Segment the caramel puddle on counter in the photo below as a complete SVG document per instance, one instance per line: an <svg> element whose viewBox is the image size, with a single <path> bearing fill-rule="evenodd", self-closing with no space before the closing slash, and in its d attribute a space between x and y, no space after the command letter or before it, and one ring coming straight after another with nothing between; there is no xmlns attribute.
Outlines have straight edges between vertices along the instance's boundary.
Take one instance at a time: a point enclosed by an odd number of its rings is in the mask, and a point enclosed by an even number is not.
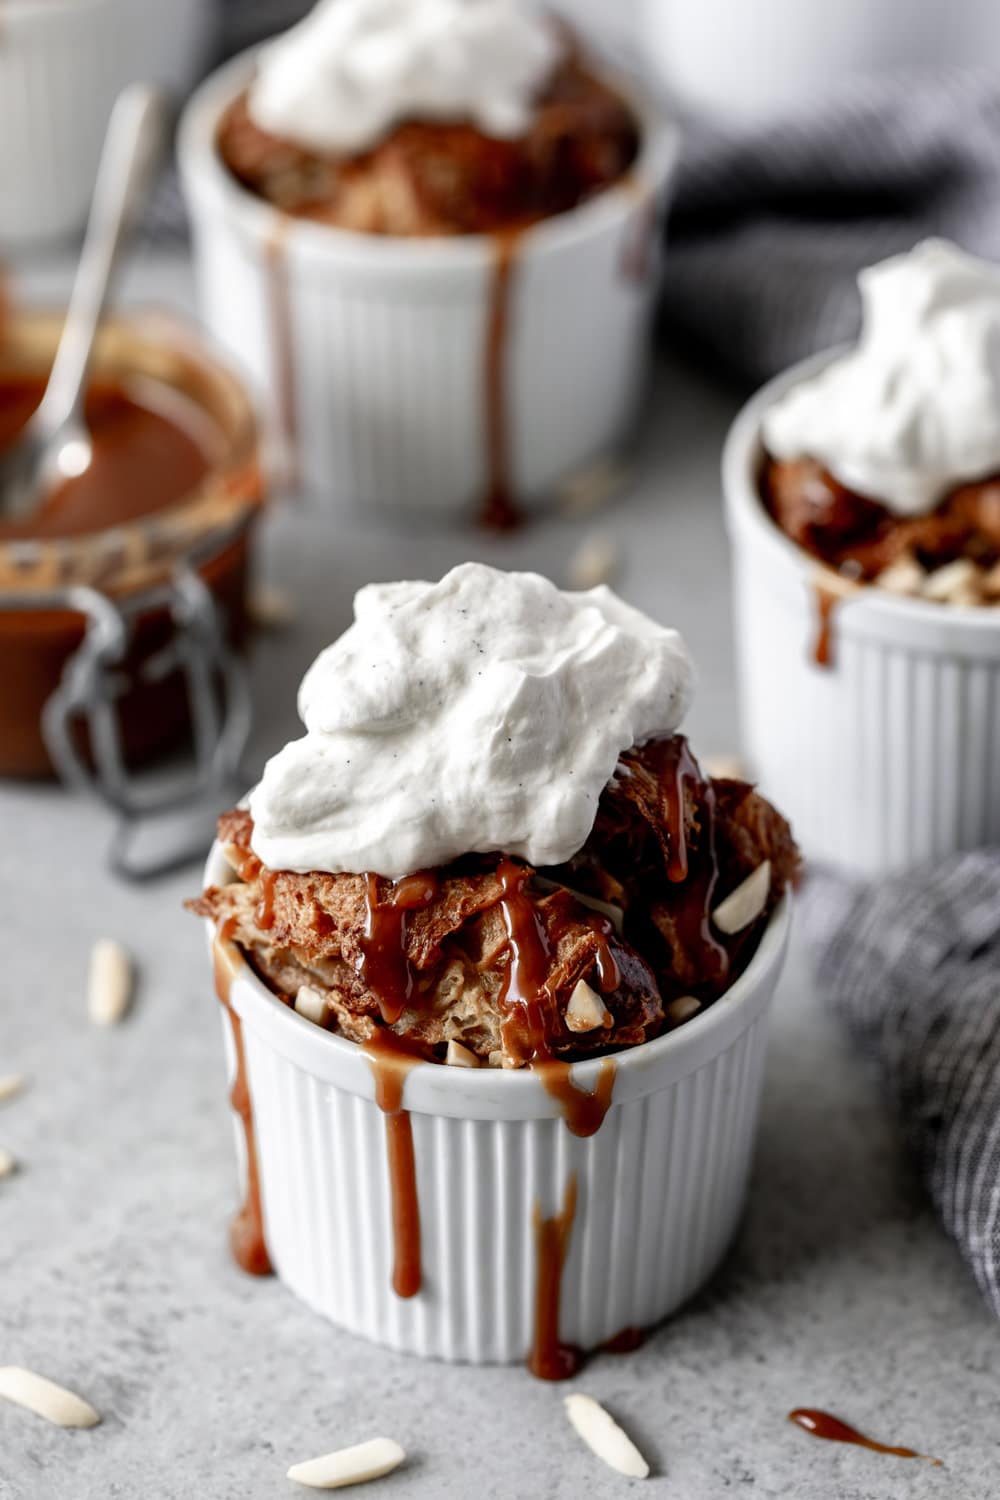
<svg viewBox="0 0 1000 1500"><path fill-rule="evenodd" d="M788 1413L788 1420L817 1438L859 1446L878 1453L909 1459L916 1459L941 1467L942 1461L906 1447L886 1445L863 1434L838 1418L822 1410L798 1408Z"/></svg>
<svg viewBox="0 0 1000 1500"><path fill-rule="evenodd" d="M410 1051L394 1033L380 1029L361 1046L368 1057L375 1080L375 1102L385 1116L387 1153L394 1246L393 1289L400 1298L411 1298L421 1290L422 1278L420 1217L411 1117L402 1105L406 1074L425 1059Z"/></svg>
<svg viewBox="0 0 1000 1500"><path fill-rule="evenodd" d="M271 1275L272 1267L264 1235L257 1151L241 1021L230 1001L232 978L242 962L223 925L213 944L213 964L216 992L229 1017L234 1045L236 1068L230 1095L231 1106L242 1122L246 1148L246 1185L243 1205L234 1217L230 1230L230 1243L233 1256L240 1268L253 1275Z"/></svg>
<svg viewBox="0 0 1000 1500"><path fill-rule="evenodd" d="M297 414L297 384L291 314L287 245L291 227L289 220L283 216L278 218L264 244L264 262L268 320L271 348L271 362L282 448L281 458L282 478L288 488L293 489L298 485L300 476L298 419Z"/></svg>
<svg viewBox="0 0 1000 1500"><path fill-rule="evenodd" d="M508 361L511 294L519 247L520 229L495 232L492 237L493 254L492 281L485 347L484 383L487 487L481 510L481 524L488 529L498 531L512 530L522 519L513 493L510 475L510 433L508 387Z"/></svg>

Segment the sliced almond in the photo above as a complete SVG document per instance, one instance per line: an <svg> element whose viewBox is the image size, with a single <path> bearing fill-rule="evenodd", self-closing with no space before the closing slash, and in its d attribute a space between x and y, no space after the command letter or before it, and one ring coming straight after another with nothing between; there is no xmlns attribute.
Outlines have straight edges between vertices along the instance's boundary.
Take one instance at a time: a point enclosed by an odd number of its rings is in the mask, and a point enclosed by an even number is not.
<svg viewBox="0 0 1000 1500"><path fill-rule="evenodd" d="M557 488L556 497L559 508L567 514L584 515L594 512L606 503L612 495L624 488L631 477L631 468L620 460L610 457L605 457L594 461L562 480Z"/></svg>
<svg viewBox="0 0 1000 1500"><path fill-rule="evenodd" d="M452 1039L448 1042L445 1061L447 1065L469 1068L478 1068L479 1060L476 1054L457 1040Z"/></svg>
<svg viewBox="0 0 1000 1500"><path fill-rule="evenodd" d="M584 591L612 582L621 570L622 557L619 545L607 534L595 532L584 537L572 555L568 565L568 578L570 587L575 590Z"/></svg>
<svg viewBox="0 0 1000 1500"><path fill-rule="evenodd" d="M565 1011L565 1020L567 1028L574 1033L584 1033L610 1023L611 1019L602 999L582 978L575 985Z"/></svg>
<svg viewBox="0 0 1000 1500"><path fill-rule="evenodd" d="M574 1429L595 1455L611 1468L628 1477L647 1478L650 1472L648 1464L638 1449L606 1410L590 1396L580 1393L573 1393L564 1398L567 1415Z"/></svg>
<svg viewBox="0 0 1000 1500"><path fill-rule="evenodd" d="M701 762L703 768L712 779L747 780L747 769L744 763L734 754L719 754L719 755L704 757Z"/></svg>
<svg viewBox="0 0 1000 1500"><path fill-rule="evenodd" d="M981 585L984 595L991 601L1000 600L1000 562L998 562L982 576Z"/></svg>
<svg viewBox="0 0 1000 1500"><path fill-rule="evenodd" d="M383 1437L372 1440L294 1465L287 1472L287 1478L305 1486L321 1489L334 1489L362 1483L381 1477L393 1471L406 1459L405 1451L397 1442Z"/></svg>
<svg viewBox="0 0 1000 1500"><path fill-rule="evenodd" d="M912 553L903 552L875 577L874 581L877 586L889 592L904 596L915 596L920 594L927 577L926 572L918 560Z"/></svg>
<svg viewBox="0 0 1000 1500"><path fill-rule="evenodd" d="M771 862L767 859L722 901L712 914L712 919L717 929L728 936L740 932L760 917L766 905L770 890L771 876Z"/></svg>
<svg viewBox="0 0 1000 1500"><path fill-rule="evenodd" d="M0 1179L10 1176L17 1170L17 1163L14 1157L6 1148L0 1147Z"/></svg>
<svg viewBox="0 0 1000 1500"><path fill-rule="evenodd" d="M95 944L91 953L88 988L88 1011L91 1021L98 1025L113 1025L121 1021L129 1009L133 986L133 973L131 959L122 945L111 939L102 939Z"/></svg>
<svg viewBox="0 0 1000 1500"><path fill-rule="evenodd" d="M70 1428L91 1428L102 1420L97 1411L79 1396L41 1375L20 1367L0 1367L0 1396L31 1411L58 1426Z"/></svg>
<svg viewBox="0 0 1000 1500"><path fill-rule="evenodd" d="M964 602L964 597L970 589L975 589L978 594L978 581L981 572L970 559L960 558L928 574L923 587L923 597L930 600L947 603L954 602Z"/></svg>
<svg viewBox="0 0 1000 1500"><path fill-rule="evenodd" d="M294 1003L294 1010L307 1019L319 1025L324 1025L329 1008L327 997L311 986L303 985L298 988Z"/></svg>
<svg viewBox="0 0 1000 1500"><path fill-rule="evenodd" d="M260 585L252 591L249 599L248 610L252 622L261 629L270 630L279 630L287 627L295 620L295 609L290 597L274 585Z"/></svg>
<svg viewBox="0 0 1000 1500"><path fill-rule="evenodd" d="M26 1080L24 1076L19 1074L11 1074L0 1077L0 1103L6 1102L22 1092L26 1085Z"/></svg>
<svg viewBox="0 0 1000 1500"><path fill-rule="evenodd" d="M671 1025L679 1025L693 1017L701 1008L701 1002L696 996L680 996L666 1005L666 1014Z"/></svg>

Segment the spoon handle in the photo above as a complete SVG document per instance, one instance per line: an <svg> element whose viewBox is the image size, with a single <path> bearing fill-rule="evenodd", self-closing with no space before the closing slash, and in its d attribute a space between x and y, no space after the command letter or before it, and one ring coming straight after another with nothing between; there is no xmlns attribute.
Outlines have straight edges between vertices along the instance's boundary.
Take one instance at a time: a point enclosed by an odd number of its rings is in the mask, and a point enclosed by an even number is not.
<svg viewBox="0 0 1000 1500"><path fill-rule="evenodd" d="M126 87L114 104L102 152L84 241L67 313L45 395L35 417L41 431L49 436L76 418L81 408L92 347L114 271L137 205L149 186L166 135L167 103L163 91L143 82Z"/></svg>

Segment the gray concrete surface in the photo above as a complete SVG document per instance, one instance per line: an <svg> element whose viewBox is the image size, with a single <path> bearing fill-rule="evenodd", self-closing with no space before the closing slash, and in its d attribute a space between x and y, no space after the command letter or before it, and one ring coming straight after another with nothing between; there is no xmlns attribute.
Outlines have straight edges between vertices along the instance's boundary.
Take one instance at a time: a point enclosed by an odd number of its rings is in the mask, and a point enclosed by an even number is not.
<svg viewBox="0 0 1000 1500"><path fill-rule="evenodd" d="M0 1142L18 1156L23 1170L0 1184L0 1363L26 1364L82 1392L105 1416L96 1430L66 1433L0 1402L0 1495L6 1500L264 1500L303 1492L284 1478L289 1463L381 1432L399 1439L411 1454L407 1466L365 1493L405 1500L612 1496L635 1486L604 1469L579 1443L561 1414L562 1388L539 1385L521 1370L451 1368L393 1355L337 1332L274 1283L245 1279L226 1255L226 1225L236 1190L217 1015L198 928L180 904L198 885L196 870L139 890L116 883L101 866L109 828L102 810L48 786L0 785L0 894L5 957L0 1022L0 1071L29 1074L31 1091L0 1107ZM758 1156L745 1227L715 1283L632 1357L599 1357L575 1383L607 1403L639 1441L655 1469L647 1492L703 1500L732 1494L812 1500L893 1500L907 1495L982 1500L997 1493L1000 1465L999 1332L922 1200L876 1082L845 1043L810 985L806 955L796 949L778 996ZM689 729L700 751L731 749L735 725L716 455L735 400L690 374L661 365L635 484L617 507L586 524L552 521L502 543L472 535L397 538L383 527L335 524L308 508L287 507L271 521L263 553L264 574L298 596L298 619L287 632L261 640L253 670L260 713L253 754L258 760L293 731L295 684L316 649L347 623L352 590L366 578L437 573L469 554L564 575L568 555L587 527L614 533L622 548L621 592L686 633L701 666L701 689ZM120 1029L102 1033L85 1020L84 986L89 947L98 936L117 936L133 950L141 973L134 1013ZM794 1405L827 1406L888 1441L921 1448L945 1460L942 1470L812 1440L785 1420ZM185 301L190 293L182 266L152 262L132 276L131 295ZM63 285L63 267L40 265L24 279L41 296Z"/></svg>

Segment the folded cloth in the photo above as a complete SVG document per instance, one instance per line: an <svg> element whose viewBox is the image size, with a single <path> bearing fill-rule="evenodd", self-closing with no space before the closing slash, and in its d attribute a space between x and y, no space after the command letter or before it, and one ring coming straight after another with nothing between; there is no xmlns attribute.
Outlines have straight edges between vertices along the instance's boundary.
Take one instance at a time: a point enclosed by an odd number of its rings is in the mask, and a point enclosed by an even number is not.
<svg viewBox="0 0 1000 1500"><path fill-rule="evenodd" d="M875 887L814 870L808 879L800 910L817 953L819 983L862 1046L876 1059L914 1149L933 1203L998 1317L1000 1313L1000 849L954 856L934 866L884 880Z"/></svg>
<svg viewBox="0 0 1000 1500"><path fill-rule="evenodd" d="M843 87L835 98L805 112L755 127L716 129L693 125L687 134L670 222L664 309L666 328L736 374L758 381L815 351L856 336L861 309L854 281L859 269L935 233L951 238L975 253L1000 260L1000 85L996 78L960 70L911 72L858 80Z"/></svg>

